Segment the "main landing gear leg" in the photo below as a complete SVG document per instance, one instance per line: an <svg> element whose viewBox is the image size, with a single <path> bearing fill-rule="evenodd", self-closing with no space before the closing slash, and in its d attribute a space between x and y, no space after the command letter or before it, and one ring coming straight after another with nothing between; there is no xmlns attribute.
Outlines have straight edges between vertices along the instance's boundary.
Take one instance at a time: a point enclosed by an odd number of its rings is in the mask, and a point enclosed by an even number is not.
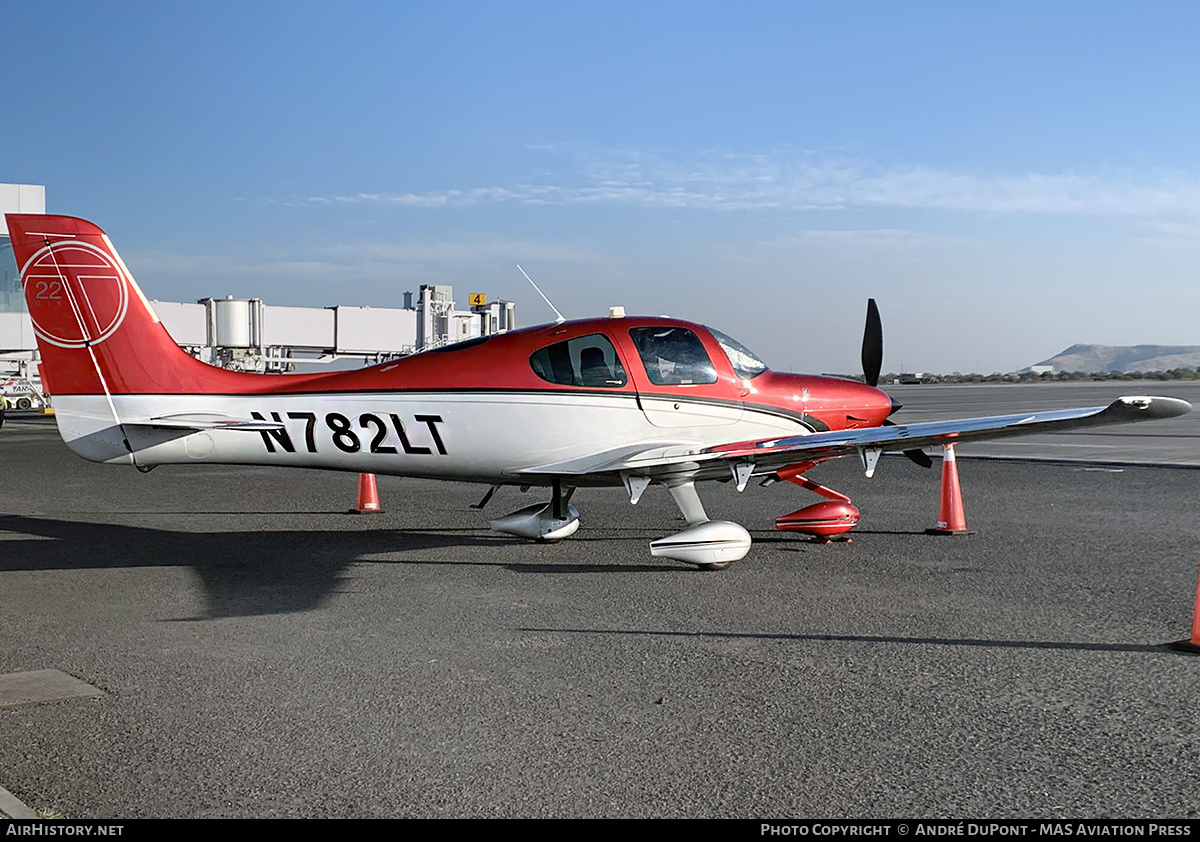
<svg viewBox="0 0 1200 842"><path fill-rule="evenodd" d="M750 535L742 526L728 521L709 521L692 480L666 484L688 525L684 530L652 542L650 546L652 555L691 563L703 570L721 570L747 555L751 545Z"/></svg>
<svg viewBox="0 0 1200 842"><path fill-rule="evenodd" d="M551 502L553 517L557 519L563 519L567 510L573 508L569 506L569 502L576 489L572 486L563 486L560 478L555 478L552 482L552 498Z"/></svg>
<svg viewBox="0 0 1200 842"><path fill-rule="evenodd" d="M695 488L694 482L690 481L685 483L668 486L668 490L684 517L689 527L707 523L709 519L705 511Z"/></svg>
<svg viewBox="0 0 1200 842"><path fill-rule="evenodd" d="M491 528L496 531L542 542L557 542L575 533L579 526L579 511L568 503L575 489L570 486L564 487L558 477L552 479L552 500L532 504L491 522Z"/></svg>

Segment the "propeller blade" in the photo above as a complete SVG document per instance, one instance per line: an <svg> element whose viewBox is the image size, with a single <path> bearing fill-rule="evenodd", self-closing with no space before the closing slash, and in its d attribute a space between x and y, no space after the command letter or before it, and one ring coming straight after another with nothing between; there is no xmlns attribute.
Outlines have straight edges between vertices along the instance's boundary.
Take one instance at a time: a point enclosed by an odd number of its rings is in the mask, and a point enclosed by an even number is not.
<svg viewBox="0 0 1200 842"><path fill-rule="evenodd" d="M903 451L903 454L916 464L924 468L931 468L933 465L932 459L921 449L912 449Z"/></svg>
<svg viewBox="0 0 1200 842"><path fill-rule="evenodd" d="M872 387L877 387L882 366L883 352L883 337L881 319L874 298L868 300L867 314L862 347L862 364L865 382Z"/></svg>
<svg viewBox="0 0 1200 842"><path fill-rule="evenodd" d="M862 363L865 383L877 388L882 366L883 350L883 337L881 320L875 300L872 298L868 300L867 314L862 349ZM903 455L916 464L925 468L931 468L933 464L932 459L921 449L916 448L903 451ZM893 399L890 415L902 407ZM884 426L896 426L890 419L883 422Z"/></svg>
<svg viewBox="0 0 1200 842"><path fill-rule="evenodd" d="M934 465L932 460L920 447L903 451L903 455L916 464L924 468L930 468ZM896 423L888 419L883 422L883 426L897 426ZM899 404L894 404L895 410L899 408Z"/></svg>

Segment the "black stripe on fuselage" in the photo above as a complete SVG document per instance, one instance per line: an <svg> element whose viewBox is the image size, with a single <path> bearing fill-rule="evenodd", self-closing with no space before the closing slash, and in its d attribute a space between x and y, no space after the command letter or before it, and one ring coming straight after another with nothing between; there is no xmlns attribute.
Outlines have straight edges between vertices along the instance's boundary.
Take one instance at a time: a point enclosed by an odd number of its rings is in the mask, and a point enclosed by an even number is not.
<svg viewBox="0 0 1200 842"><path fill-rule="evenodd" d="M318 391L242 392L217 392L168 394L158 393L128 393L113 397L206 397L264 399L277 398L305 398L350 395L367 397L374 395L434 396L445 395L576 396L618 398L636 402L640 410L640 398L743 409L748 412L769 415L794 421L812 432L828 432L830 427L819 419L806 413L773 405L704 396L669 393L641 393L629 391L611 391L600 389L505 389L457 388L451 387L438 389L345 389Z"/></svg>

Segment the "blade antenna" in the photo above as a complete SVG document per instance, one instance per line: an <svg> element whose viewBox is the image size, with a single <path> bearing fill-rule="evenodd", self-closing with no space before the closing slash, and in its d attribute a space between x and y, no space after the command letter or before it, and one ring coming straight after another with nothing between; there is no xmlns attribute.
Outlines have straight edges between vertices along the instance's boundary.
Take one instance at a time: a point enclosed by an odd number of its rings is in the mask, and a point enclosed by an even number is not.
<svg viewBox="0 0 1200 842"><path fill-rule="evenodd" d="M518 263L517 268L525 277L547 304L555 313L557 317L556 324L566 321L566 318L562 315L520 265Z"/></svg>

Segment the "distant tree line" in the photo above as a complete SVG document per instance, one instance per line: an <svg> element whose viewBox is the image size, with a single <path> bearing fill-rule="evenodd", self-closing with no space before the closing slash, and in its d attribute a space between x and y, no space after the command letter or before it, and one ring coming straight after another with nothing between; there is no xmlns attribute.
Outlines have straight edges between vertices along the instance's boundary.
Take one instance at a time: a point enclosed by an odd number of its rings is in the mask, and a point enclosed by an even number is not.
<svg viewBox="0 0 1200 842"><path fill-rule="evenodd" d="M980 374L976 373L926 374L921 379L921 383L983 383L1006 382L1019 383L1075 381L1180 380L1200 380L1200 368L1176 368L1166 371L1134 372L1047 372L1038 374L1032 372ZM899 374L889 373L880 378L883 383L890 383L900 378Z"/></svg>

